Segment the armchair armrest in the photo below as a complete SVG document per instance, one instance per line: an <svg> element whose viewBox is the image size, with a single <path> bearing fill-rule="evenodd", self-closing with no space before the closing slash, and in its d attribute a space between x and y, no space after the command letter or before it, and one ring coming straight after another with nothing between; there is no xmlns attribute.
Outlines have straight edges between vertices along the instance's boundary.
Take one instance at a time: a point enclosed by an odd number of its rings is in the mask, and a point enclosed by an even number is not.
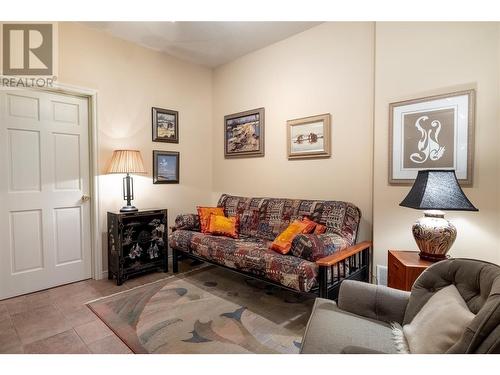
<svg viewBox="0 0 500 375"><path fill-rule="evenodd" d="M397 322L402 324L407 304L409 300L410 292L402 291L384 286L371 284L350 280L345 280L341 285L338 302L339 308L350 313L385 322Z"/></svg>

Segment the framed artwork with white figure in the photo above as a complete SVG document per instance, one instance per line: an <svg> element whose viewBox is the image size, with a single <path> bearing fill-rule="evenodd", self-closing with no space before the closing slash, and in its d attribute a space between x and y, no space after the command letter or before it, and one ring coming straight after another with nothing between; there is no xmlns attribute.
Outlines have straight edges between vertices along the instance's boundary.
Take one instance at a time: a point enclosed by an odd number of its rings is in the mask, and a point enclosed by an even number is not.
<svg viewBox="0 0 500 375"><path fill-rule="evenodd" d="M412 184L419 170L428 169L454 170L461 185L466 186L472 185L473 171L475 90L469 90L399 102L390 103L389 177L389 184Z"/></svg>

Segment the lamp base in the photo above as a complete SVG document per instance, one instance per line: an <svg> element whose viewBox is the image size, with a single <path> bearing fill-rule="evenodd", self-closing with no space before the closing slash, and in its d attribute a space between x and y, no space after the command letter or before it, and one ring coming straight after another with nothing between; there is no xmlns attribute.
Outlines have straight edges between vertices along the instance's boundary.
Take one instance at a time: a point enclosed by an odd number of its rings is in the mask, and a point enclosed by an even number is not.
<svg viewBox="0 0 500 375"><path fill-rule="evenodd" d="M426 260L432 262L436 262L450 258L449 257L449 255L444 254L430 254L420 251L419 253L419 257L424 260Z"/></svg>
<svg viewBox="0 0 500 375"><path fill-rule="evenodd" d="M447 253L455 241L457 233L456 228L452 223L444 218L444 212L435 210L430 210L428 211L424 211L424 216L416 221L412 228L413 235L420 251L420 258L434 262L442 260L447 258Z"/></svg>
<svg viewBox="0 0 500 375"><path fill-rule="evenodd" d="M137 210L139 209L134 206L125 206L120 209L120 212L134 212L139 211Z"/></svg>

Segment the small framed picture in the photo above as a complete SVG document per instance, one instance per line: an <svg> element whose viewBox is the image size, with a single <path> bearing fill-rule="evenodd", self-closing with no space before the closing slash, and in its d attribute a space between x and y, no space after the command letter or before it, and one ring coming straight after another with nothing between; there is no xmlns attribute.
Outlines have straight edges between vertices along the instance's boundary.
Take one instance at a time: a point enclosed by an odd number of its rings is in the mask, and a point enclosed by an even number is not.
<svg viewBox="0 0 500 375"><path fill-rule="evenodd" d="M224 116L225 158L252 157L259 157L264 156L264 107L252 110Z"/></svg>
<svg viewBox="0 0 500 375"><path fill-rule="evenodd" d="M174 184L179 183L179 174L180 156L179 152L163 151L153 150L153 184Z"/></svg>
<svg viewBox="0 0 500 375"><path fill-rule="evenodd" d="M160 108L152 107L152 140L156 142L179 143L179 136L178 125L179 115L177 111L169 110Z"/></svg>
<svg viewBox="0 0 500 375"><path fill-rule="evenodd" d="M288 159L326 158L331 156L331 135L330 124L331 116L329 113L287 121L287 153Z"/></svg>
<svg viewBox="0 0 500 375"><path fill-rule="evenodd" d="M461 185L472 185L473 170L475 90L469 90L392 103L389 107L390 126L389 155L389 184L412 184L419 170L424 169L445 169L454 170Z"/></svg>

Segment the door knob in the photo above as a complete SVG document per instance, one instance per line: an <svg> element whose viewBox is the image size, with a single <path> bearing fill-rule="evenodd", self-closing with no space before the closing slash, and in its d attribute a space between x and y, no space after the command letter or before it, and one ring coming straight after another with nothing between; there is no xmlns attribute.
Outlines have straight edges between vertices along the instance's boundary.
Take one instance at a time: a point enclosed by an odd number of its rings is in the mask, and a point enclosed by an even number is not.
<svg viewBox="0 0 500 375"><path fill-rule="evenodd" d="M82 194L81 201L84 202L88 201L90 200L90 196L84 194L83 196Z"/></svg>

